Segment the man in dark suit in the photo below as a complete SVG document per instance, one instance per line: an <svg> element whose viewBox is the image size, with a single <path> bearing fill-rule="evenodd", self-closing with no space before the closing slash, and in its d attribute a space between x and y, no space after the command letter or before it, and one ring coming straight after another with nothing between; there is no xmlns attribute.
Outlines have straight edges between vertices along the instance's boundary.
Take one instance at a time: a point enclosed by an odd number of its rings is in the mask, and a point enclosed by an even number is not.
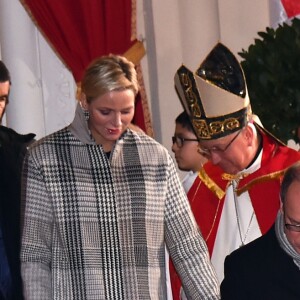
<svg viewBox="0 0 300 300"><path fill-rule="evenodd" d="M222 300L261 300L280 300L284 299L293 300L300 300L300 290L299 286L300 280L300 161L289 168L286 172L282 181L280 194L281 200L281 208L277 216L275 223L272 227L265 235L226 256L225 265L225 277L221 284L221 294Z"/></svg>
<svg viewBox="0 0 300 300"><path fill-rule="evenodd" d="M19 254L20 248L20 205L21 183L21 172L23 160L27 145L33 140L34 134L21 135L8 127L0 126L0 300L18 300L22 299L22 286L20 272ZM8 101L10 87L10 76L8 70L2 61L0 61L0 123Z"/></svg>

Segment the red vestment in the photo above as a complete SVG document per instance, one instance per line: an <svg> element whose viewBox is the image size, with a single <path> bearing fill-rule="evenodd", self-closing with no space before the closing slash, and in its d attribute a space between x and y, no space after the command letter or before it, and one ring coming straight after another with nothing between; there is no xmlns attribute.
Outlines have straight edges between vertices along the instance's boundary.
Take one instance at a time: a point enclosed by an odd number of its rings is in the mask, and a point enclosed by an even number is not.
<svg viewBox="0 0 300 300"><path fill-rule="evenodd" d="M258 170L241 179L238 186L237 191L238 196L247 191L248 191L251 199L252 205L254 209L261 232L264 234L270 229L274 222L280 205L279 193L281 180L285 170L294 163L300 160L300 153L281 144L274 138L264 132L260 132L263 138L263 152L261 166ZM195 180L187 195L189 199L191 207L197 223L207 244L210 256L211 256L224 203L227 188L231 179L231 175L225 174L222 169L208 161L204 166ZM170 275L174 300L179 299L179 295L181 283L172 263L170 265Z"/></svg>

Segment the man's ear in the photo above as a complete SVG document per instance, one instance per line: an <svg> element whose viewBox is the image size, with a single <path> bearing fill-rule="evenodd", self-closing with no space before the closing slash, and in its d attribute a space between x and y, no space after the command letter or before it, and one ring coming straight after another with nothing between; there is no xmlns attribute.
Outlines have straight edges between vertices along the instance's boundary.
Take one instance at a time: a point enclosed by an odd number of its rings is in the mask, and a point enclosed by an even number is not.
<svg viewBox="0 0 300 300"><path fill-rule="evenodd" d="M280 211L282 214L284 210L282 201L281 200L280 198Z"/></svg>
<svg viewBox="0 0 300 300"><path fill-rule="evenodd" d="M254 137L255 139L254 129L251 125L253 124L247 124L245 128L244 129L244 136L248 146L251 146L253 142Z"/></svg>

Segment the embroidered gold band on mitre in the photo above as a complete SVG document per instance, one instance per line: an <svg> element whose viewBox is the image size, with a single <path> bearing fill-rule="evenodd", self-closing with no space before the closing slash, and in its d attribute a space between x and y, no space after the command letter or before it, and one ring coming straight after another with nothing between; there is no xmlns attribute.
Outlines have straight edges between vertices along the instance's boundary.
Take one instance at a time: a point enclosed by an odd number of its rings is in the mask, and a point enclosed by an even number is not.
<svg viewBox="0 0 300 300"><path fill-rule="evenodd" d="M230 134L235 132L243 128L246 124L248 120L247 108L241 110L232 114L226 116L222 116L215 118L204 118L203 115L201 119L192 114L194 110L190 106L192 124L198 138L201 139L215 139L227 135L224 133Z"/></svg>
<svg viewBox="0 0 300 300"><path fill-rule="evenodd" d="M177 86L177 90L180 95L180 98L184 107L188 114L189 115L194 118L199 118L202 116L202 112L199 103L201 103L200 98L199 92L197 88L193 73L187 69L184 65L182 65L177 72L177 76L175 76L175 85Z"/></svg>

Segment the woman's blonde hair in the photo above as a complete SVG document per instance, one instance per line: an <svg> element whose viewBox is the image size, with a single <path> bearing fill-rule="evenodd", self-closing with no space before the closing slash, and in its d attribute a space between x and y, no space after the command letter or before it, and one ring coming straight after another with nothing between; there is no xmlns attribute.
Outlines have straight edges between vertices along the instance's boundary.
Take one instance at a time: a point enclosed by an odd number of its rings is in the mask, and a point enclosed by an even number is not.
<svg viewBox="0 0 300 300"><path fill-rule="evenodd" d="M81 84L81 92L85 95L87 103L89 103L94 99L108 92L115 91L120 91L124 90L129 89L133 91L135 96L138 92L138 84L136 71L133 63L127 60L125 57L117 55L109 55L107 56L103 56L94 60L87 68L84 74Z"/></svg>

